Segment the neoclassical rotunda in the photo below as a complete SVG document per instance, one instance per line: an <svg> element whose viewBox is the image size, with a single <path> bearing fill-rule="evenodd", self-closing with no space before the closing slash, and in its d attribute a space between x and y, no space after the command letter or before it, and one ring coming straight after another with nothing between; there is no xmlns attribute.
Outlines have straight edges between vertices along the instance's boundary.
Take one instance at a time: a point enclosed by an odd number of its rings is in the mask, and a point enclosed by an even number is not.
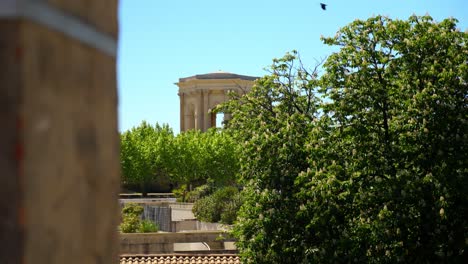
<svg viewBox="0 0 468 264"><path fill-rule="evenodd" d="M229 99L228 92L232 91L241 94L248 92L252 88L254 81L260 77L242 75L219 71L212 73L190 76L191 77L180 78L178 83L174 83L180 88L178 93L180 100L180 125L181 131L193 129L204 131L211 127L216 126L216 113L212 113L211 109ZM224 112L224 120L229 120L229 114Z"/></svg>

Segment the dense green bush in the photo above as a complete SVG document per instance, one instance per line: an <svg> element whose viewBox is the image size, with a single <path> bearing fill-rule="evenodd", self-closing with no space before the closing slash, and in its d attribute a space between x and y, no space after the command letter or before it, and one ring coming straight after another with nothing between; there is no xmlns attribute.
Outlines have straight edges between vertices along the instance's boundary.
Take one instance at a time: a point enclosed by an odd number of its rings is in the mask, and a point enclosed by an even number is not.
<svg viewBox="0 0 468 264"><path fill-rule="evenodd" d="M124 233L140 233L157 232L158 230L157 225L149 220L141 220L141 215L144 210L142 206L132 203L127 203L122 210L122 222L119 227L120 231Z"/></svg>
<svg viewBox="0 0 468 264"><path fill-rule="evenodd" d="M193 190L187 193L186 201L190 203L193 203L202 198L209 195L214 191L215 187L212 181L208 181L208 183L197 187Z"/></svg>
<svg viewBox="0 0 468 264"><path fill-rule="evenodd" d="M119 227L120 231L123 233L136 233L138 230L140 226L140 222L141 220L139 216L131 214L127 214L129 215L123 215L122 218L122 222Z"/></svg>
<svg viewBox="0 0 468 264"><path fill-rule="evenodd" d="M242 200L239 192L237 188L229 186L231 187L223 187L219 189L212 194L204 197L196 201L193 208L193 212L197 219L207 222L220 222L226 224L231 224L235 221L237 213L242 203Z"/></svg>
<svg viewBox="0 0 468 264"><path fill-rule="evenodd" d="M240 193L241 192L238 192L233 195L230 199L225 202L223 208L222 212L220 216L220 223L228 224L232 224L236 221L238 212L242 204L242 197Z"/></svg>
<svg viewBox="0 0 468 264"><path fill-rule="evenodd" d="M122 212L122 214L125 215L132 215L140 217L144 210L143 207L133 203L128 203L123 207Z"/></svg>
<svg viewBox="0 0 468 264"><path fill-rule="evenodd" d="M159 228L158 227L156 224L149 220L142 220L138 228L138 232L143 233L157 232Z"/></svg>

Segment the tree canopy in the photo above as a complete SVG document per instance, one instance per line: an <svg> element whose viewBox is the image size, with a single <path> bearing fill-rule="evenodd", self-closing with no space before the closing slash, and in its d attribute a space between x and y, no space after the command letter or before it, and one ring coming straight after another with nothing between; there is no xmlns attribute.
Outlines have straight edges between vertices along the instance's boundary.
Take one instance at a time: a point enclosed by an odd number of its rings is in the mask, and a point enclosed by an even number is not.
<svg viewBox="0 0 468 264"><path fill-rule="evenodd" d="M452 18L437 22L429 16L412 16L407 20L396 20L376 15L366 20L357 20L339 30L334 37L323 38L324 44L340 47L323 64L324 74L318 79L316 69L307 70L294 52L274 61L270 74L259 80L250 93L223 106L233 115L228 127L236 139L242 141L240 175L244 188L244 202L234 231L244 263L391 263L462 262L468 255L468 185L467 128L468 34L456 29L457 20Z"/></svg>
<svg viewBox="0 0 468 264"><path fill-rule="evenodd" d="M144 196L146 196L148 187L151 183L169 175L173 158L172 144L173 140L173 130L166 125L161 126L157 123L154 127L144 121L139 126L132 129L121 134L121 157L122 179L123 184L127 184L138 185Z"/></svg>
<svg viewBox="0 0 468 264"><path fill-rule="evenodd" d="M143 121L139 126L121 134L121 153L122 181L124 185L137 185L144 196L148 188L154 183L162 180L171 182L175 187L184 185L188 188L191 184L195 187L204 184L209 180L217 186L231 185L235 182L239 165L237 153L237 146L231 136L221 130L213 129L203 133L199 131L187 131L174 136L172 129L165 125L150 125Z"/></svg>
<svg viewBox="0 0 468 264"><path fill-rule="evenodd" d="M240 96L224 105L226 112L231 112L233 117L228 126L231 133L241 144L240 181L244 188L242 192L244 204L241 208L239 218L234 231L238 238L238 245L246 263L300 263L293 260L300 259L301 241L293 235L303 233L303 226L294 220L300 205L295 197L299 190L295 183L297 175L308 168L308 154L305 146L308 142L309 131L313 128L313 121L317 118L319 99L315 95L318 83L316 69L309 70L303 67L296 58L297 53L293 52L280 59L275 59L271 69L271 74L258 80L250 92L244 96Z"/></svg>
<svg viewBox="0 0 468 264"><path fill-rule="evenodd" d="M173 158L175 163L172 167L172 174L174 181L184 184L189 184L204 183L209 179L219 185L223 185L234 182L239 167L237 151L237 145L229 135L220 130L213 128L206 132L202 132L198 130L189 130L178 135L173 142L174 152Z"/></svg>

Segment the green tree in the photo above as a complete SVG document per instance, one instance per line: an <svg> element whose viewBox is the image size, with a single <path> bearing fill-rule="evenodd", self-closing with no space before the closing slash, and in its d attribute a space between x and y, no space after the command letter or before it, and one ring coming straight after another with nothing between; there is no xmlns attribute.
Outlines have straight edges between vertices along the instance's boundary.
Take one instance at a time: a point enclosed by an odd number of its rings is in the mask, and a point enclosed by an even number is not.
<svg viewBox="0 0 468 264"><path fill-rule="evenodd" d="M241 145L240 165L240 182L244 187L242 194L244 200L234 232L238 239L237 245L240 250L244 263L299 263L302 258L300 250L302 241L297 239L294 234L302 233L303 226L293 220L300 206L294 197L297 192L295 181L299 173L308 167L306 147L308 134L317 115L317 105L319 101L314 94L317 84L316 69L309 70L303 67L297 57L295 52L276 60L271 67L271 74L259 79L248 94L236 97L222 107L223 111L232 113L232 119L228 124L228 129Z"/></svg>
<svg viewBox="0 0 468 264"><path fill-rule="evenodd" d="M195 187L205 184L209 181L213 183L213 187L232 185L236 183L236 175L239 169L238 146L230 135L219 129L211 129L204 133L194 130L184 132L174 137L172 129L165 125L161 126L157 124L153 126L143 121L139 126L121 134L121 160L123 185L137 185L145 197L149 186L162 179L169 179L176 185L182 186L182 196Z"/></svg>
<svg viewBox="0 0 468 264"><path fill-rule="evenodd" d="M175 161L172 166L171 174L174 181L182 186L182 200L185 201L185 194L193 188L205 184L210 181L214 187L230 185L234 184L236 180L236 175L239 169L238 147L233 138L222 130L215 129L211 129L206 132L192 130L181 133L174 139L174 149L173 160Z"/></svg>
<svg viewBox="0 0 468 264"><path fill-rule="evenodd" d="M377 16L364 21L358 20L341 29L335 37L323 39L326 44L340 46L340 51L331 55L324 65L326 73L323 77L323 91L331 101L323 107L325 114L311 139L311 169L302 177L304 206L299 214L307 223L307 232L317 234L308 239L309 246L305 250L310 258L323 262L338 259L343 262L394 263L461 262L467 255L468 221L468 205L467 144L467 82L468 34L458 31L455 19L446 19L438 23L428 16L412 16L406 21Z"/></svg>
<svg viewBox="0 0 468 264"><path fill-rule="evenodd" d="M327 263L461 263L468 255L468 189L467 124L468 34L458 31L455 19L446 19L438 23L428 16L413 16L405 21L376 16L365 20L357 20L339 30L335 37L323 39L326 44L339 46L339 51L331 55L324 64L325 72L320 81L320 94L327 98L321 103L314 97L316 72L307 73L293 54L274 61L271 74L261 79L250 93L228 104L227 109L234 115L229 125L233 134L242 141L241 180L245 186L243 194L246 201L241 209L235 233L244 263Z"/></svg>
<svg viewBox="0 0 468 264"><path fill-rule="evenodd" d="M132 129L121 134L121 158L122 176L123 184L131 184L139 186L143 196L147 195L148 186L162 177L169 177L169 172L172 166L173 158L173 154L172 143L174 136L171 128L166 125L161 126L158 124L152 126L143 121L139 126Z"/></svg>

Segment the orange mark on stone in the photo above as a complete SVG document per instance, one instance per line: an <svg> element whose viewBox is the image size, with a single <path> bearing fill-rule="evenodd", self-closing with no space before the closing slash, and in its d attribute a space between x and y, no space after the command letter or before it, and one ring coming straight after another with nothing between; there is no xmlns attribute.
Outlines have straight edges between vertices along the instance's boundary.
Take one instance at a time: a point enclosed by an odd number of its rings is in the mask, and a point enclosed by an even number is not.
<svg viewBox="0 0 468 264"><path fill-rule="evenodd" d="M26 222L25 215L25 210L23 206L19 206L18 211L18 216L17 214L18 220L18 222L19 226L24 227Z"/></svg>
<svg viewBox="0 0 468 264"><path fill-rule="evenodd" d="M23 160L24 156L24 149L21 143L19 142L17 142L15 152L15 157L16 161L23 163L21 161ZM20 165L19 163L18 165Z"/></svg>
<svg viewBox="0 0 468 264"><path fill-rule="evenodd" d="M21 118L18 118L16 124L17 135L18 137L15 147L15 156L17 163L18 161L18 166L20 166L18 169L22 168L21 167L24 156L24 149L23 144L21 139L23 127L23 122Z"/></svg>
<svg viewBox="0 0 468 264"><path fill-rule="evenodd" d="M17 118L16 127L18 130L22 130L24 128L23 121L21 117L19 117ZM19 132L21 131L17 131Z"/></svg>
<svg viewBox="0 0 468 264"><path fill-rule="evenodd" d="M15 146L15 158L17 165L17 177L18 181L17 182L18 186L17 188L19 197L22 197L24 193L23 186L24 188L24 175L23 171L24 159L24 147L22 139L23 129L24 127L22 118L18 117L16 121L16 132L17 138ZM26 222L25 215L25 211L23 203L23 199L19 198L19 204L17 210L17 217L18 225L24 229Z"/></svg>
<svg viewBox="0 0 468 264"><path fill-rule="evenodd" d="M20 46L16 46L15 51L15 59L18 61L22 59L23 57L23 48Z"/></svg>

